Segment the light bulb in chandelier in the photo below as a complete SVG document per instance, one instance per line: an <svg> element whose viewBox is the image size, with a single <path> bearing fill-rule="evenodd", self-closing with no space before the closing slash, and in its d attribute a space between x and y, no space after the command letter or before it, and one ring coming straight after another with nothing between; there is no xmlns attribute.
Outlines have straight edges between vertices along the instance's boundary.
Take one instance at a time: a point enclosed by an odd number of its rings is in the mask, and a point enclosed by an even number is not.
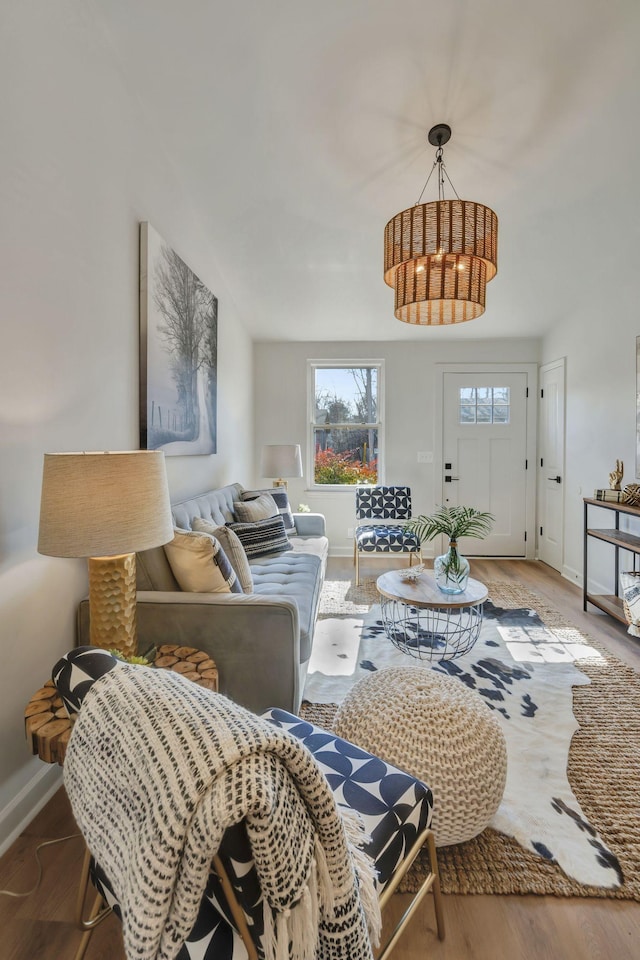
<svg viewBox="0 0 640 960"><path fill-rule="evenodd" d="M485 285L497 273L497 237L498 221L495 213L485 205L460 199L446 171L442 149L451 136L451 128L445 124L438 124L429 131L429 142L437 147L434 164L416 204L393 217L385 227L384 281L395 289L395 315L401 321L423 325L435 325L461 322L481 316L485 308ZM438 175L438 200L430 203L420 202L435 169ZM452 187L456 200L446 200L444 196L445 180Z"/></svg>

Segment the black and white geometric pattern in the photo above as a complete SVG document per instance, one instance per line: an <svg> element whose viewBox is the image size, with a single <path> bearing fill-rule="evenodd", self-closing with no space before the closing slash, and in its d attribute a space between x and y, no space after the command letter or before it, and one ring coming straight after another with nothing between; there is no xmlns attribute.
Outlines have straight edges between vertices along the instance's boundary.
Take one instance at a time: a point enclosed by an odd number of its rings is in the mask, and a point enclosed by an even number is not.
<svg viewBox="0 0 640 960"><path fill-rule="evenodd" d="M360 520L367 519L383 519L402 520L411 518L411 492L408 486L377 486L373 487L356 487L356 519Z"/></svg>
<svg viewBox="0 0 640 960"><path fill-rule="evenodd" d="M358 811L371 840L366 849L375 862L378 877L377 890L381 892L409 851L420 832L431 823L433 804L431 790L423 783L354 745L283 710L273 709L262 716L299 738L311 752L325 775L339 804ZM216 874L212 873L194 927L176 960L245 960L246 952L235 926ZM249 926L252 936L257 944L264 929L263 913L265 906L243 823L227 829L219 853ZM107 878L99 866L92 864L93 882L113 907L114 898Z"/></svg>
<svg viewBox="0 0 640 960"><path fill-rule="evenodd" d="M415 533L408 532L400 525L388 524L383 526L379 525L366 525L358 526L355 531L355 537L357 549L363 552L389 552L408 553L420 551L420 541Z"/></svg>
<svg viewBox="0 0 640 960"><path fill-rule="evenodd" d="M326 777L338 803L358 811L371 839L366 849L375 862L378 877L377 888L381 891L407 854L421 831L431 823L433 804L432 792L425 784L350 743L283 710L273 709L262 715L269 721L300 739L312 754ZM176 960L244 960L246 952L225 901L218 878L212 873L192 931ZM244 825L239 823L227 830L218 850L257 944L264 929L263 913L265 906ZM117 666L119 661L111 655L93 648L76 648L54 667L54 678L64 699L72 698L79 708L83 698L93 682L107 670ZM94 884L119 915L119 910L108 878L100 866L92 861L91 871Z"/></svg>
<svg viewBox="0 0 640 960"><path fill-rule="evenodd" d="M356 519L361 520L406 520L411 518L411 492L409 487L387 486L356 488ZM355 531L355 543L357 551L371 553L420 553L420 542L416 534L407 532L403 524L397 523L374 523L358 525Z"/></svg>
<svg viewBox="0 0 640 960"><path fill-rule="evenodd" d="M73 649L59 660L55 665L52 671L52 679L64 703L66 710L70 716L79 712L84 697L95 681L119 665L121 661L107 651L93 646L84 646Z"/></svg>

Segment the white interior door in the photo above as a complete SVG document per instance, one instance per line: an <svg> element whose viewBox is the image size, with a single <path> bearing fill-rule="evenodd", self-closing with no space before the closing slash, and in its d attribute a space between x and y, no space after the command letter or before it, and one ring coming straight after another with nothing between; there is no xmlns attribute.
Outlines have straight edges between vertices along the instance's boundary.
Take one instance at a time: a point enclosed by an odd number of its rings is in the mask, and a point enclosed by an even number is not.
<svg viewBox="0 0 640 960"><path fill-rule="evenodd" d="M565 415L565 363L563 359L542 366L540 371L539 441L538 482L539 516L538 554L539 559L561 572L563 559L564 483Z"/></svg>
<svg viewBox="0 0 640 960"><path fill-rule="evenodd" d="M445 373L443 401L443 467L442 502L446 505L464 505L491 512L495 519L491 534L484 540L469 539L461 542L461 551L469 555L525 557L526 553L527 505L527 374L523 372L507 373Z"/></svg>

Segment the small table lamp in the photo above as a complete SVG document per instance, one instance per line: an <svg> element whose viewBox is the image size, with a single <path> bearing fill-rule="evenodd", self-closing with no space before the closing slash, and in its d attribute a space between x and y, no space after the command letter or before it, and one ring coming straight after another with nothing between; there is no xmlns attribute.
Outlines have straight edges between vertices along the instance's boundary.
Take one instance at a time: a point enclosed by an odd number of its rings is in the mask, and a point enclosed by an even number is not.
<svg viewBox="0 0 640 960"><path fill-rule="evenodd" d="M135 552L164 544L173 538L173 526L163 451L57 453L44 455L38 549L41 554L59 557L88 558L89 580L90 644L106 649L115 648L127 655L135 654L137 649Z"/></svg>
<svg viewBox="0 0 640 960"><path fill-rule="evenodd" d="M267 444L262 447L261 476L278 478L273 480L274 486L288 487L287 480L282 478L299 478L303 476L300 444Z"/></svg>

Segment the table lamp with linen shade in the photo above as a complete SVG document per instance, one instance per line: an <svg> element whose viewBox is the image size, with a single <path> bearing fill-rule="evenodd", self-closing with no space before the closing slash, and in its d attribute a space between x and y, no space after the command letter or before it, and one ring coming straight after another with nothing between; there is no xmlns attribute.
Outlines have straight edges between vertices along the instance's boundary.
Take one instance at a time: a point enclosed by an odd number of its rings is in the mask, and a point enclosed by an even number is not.
<svg viewBox="0 0 640 960"><path fill-rule="evenodd" d="M300 444L267 444L262 447L261 476L274 478L273 482L274 486L280 486L287 488L287 478L301 478L303 475Z"/></svg>
<svg viewBox="0 0 640 960"><path fill-rule="evenodd" d="M135 552L166 544L173 538L173 526L163 451L137 451L58 453L44 455L38 549L41 554L59 557L87 558L89 574L90 640L92 645L132 655L137 651Z"/></svg>

